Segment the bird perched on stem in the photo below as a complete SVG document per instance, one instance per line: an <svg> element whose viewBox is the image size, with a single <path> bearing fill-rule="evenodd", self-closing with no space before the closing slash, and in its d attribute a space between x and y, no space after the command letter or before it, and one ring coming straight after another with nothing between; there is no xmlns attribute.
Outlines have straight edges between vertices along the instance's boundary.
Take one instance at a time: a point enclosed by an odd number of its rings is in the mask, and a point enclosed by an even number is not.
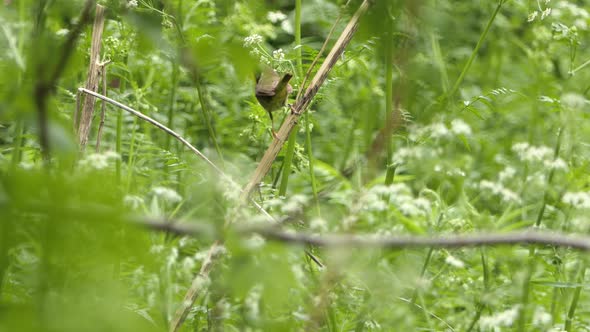
<svg viewBox="0 0 590 332"><path fill-rule="evenodd" d="M256 84L255 93L256 98L262 107L267 111L270 116L273 136L277 137L274 131L274 122L272 113L284 106L289 94L293 91L292 86L288 83L293 76L289 73L286 73L281 77L276 71L271 68L267 68L262 73Z"/></svg>

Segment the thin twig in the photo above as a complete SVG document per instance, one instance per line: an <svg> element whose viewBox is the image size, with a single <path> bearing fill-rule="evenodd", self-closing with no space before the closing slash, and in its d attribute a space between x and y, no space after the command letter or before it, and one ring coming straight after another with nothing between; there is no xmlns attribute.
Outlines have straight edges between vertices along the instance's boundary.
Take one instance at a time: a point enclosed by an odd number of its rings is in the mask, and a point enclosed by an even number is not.
<svg viewBox="0 0 590 332"><path fill-rule="evenodd" d="M370 234L364 235L333 234L315 235L304 233L296 233L283 231L275 228L242 226L234 229L241 234L257 234L270 240L301 245L312 245L331 248L364 248L397 249L433 247L438 248L456 248L524 244L548 245L562 247L568 247L584 251L590 251L590 236L573 235L557 232L531 230L502 233L492 233L446 236L379 236ZM186 236L199 236L204 234L202 228L192 227L185 223L157 222L137 222L149 228Z"/></svg>
<svg viewBox="0 0 590 332"><path fill-rule="evenodd" d="M185 139L174 131L162 124L148 116L129 107L119 102L105 96L92 91L85 88L79 88L78 91L91 95L97 98L101 99L126 111L143 120L148 122L162 130L176 139L182 143L186 146L216 171L220 176L234 184L236 183L218 167L209 159L202 153Z"/></svg>

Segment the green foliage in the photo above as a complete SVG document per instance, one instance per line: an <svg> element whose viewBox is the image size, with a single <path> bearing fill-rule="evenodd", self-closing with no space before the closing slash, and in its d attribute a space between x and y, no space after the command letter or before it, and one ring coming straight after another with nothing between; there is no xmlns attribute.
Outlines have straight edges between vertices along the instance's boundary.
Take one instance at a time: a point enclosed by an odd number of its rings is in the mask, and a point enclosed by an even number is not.
<svg viewBox="0 0 590 332"><path fill-rule="evenodd" d="M290 1L247 1L175 0L101 1L108 11L102 46L102 59L111 61L107 66L108 96L158 120L192 143L236 182L231 184L178 142L151 125L107 104L99 152L94 152L102 103L97 101L92 134L85 152L80 152L72 126L78 88L85 84L91 39L91 19L75 34L85 1L4 1L0 6L0 196L0 331L165 331L207 257L213 241L222 242L182 330L273 330L588 331L587 254L551 246L512 246L483 248L378 250L351 248L306 248L326 265L320 269L301 247L240 232L241 225L269 226L258 210L240 205L240 193L272 139L269 118L254 96L255 77L264 64L294 74L292 104L303 82L298 66L307 71L339 14L343 16L328 44L330 48L361 1L306 0L302 0L301 21L295 19L296 6ZM590 81L590 1L376 1L360 22L359 31L336 64L295 134L292 155L281 152L253 198L288 230L320 234L441 235L539 228L583 234L589 231L586 215L590 207L588 121ZM202 235L181 237L135 225L138 219L194 225ZM41 141L46 128L49 153ZM301 27L301 46L296 41L296 28ZM276 111L275 122L282 119L286 111Z"/></svg>

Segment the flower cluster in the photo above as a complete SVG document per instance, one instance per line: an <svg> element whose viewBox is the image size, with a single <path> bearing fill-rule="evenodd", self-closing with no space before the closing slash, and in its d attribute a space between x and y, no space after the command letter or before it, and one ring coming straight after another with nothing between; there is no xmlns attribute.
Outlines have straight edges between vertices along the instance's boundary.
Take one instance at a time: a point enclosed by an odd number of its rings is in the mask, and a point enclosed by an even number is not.
<svg viewBox="0 0 590 332"><path fill-rule="evenodd" d="M112 161L120 159L120 155L112 151L108 151L104 153L94 153L87 155L84 159L79 162L79 165L84 168L88 168L97 170L101 170L107 168Z"/></svg>
<svg viewBox="0 0 590 332"><path fill-rule="evenodd" d="M503 202L510 203L520 203L521 201L520 196L511 190L503 186L501 183L493 182L486 180L482 180L479 185L479 187L482 191L490 193L495 196L498 196Z"/></svg>
<svg viewBox="0 0 590 332"><path fill-rule="evenodd" d="M558 157L554 157L554 150L546 146L533 146L525 142L520 142L522 143L517 143L512 146L512 150L517 154L518 158L522 161L532 163L540 163L546 167L550 169L563 170L567 170L567 163L562 159Z"/></svg>
<svg viewBox="0 0 590 332"><path fill-rule="evenodd" d="M453 136L470 136L472 133L472 129L467 123L460 119L455 119L451 121L450 128L443 122L436 122L429 125L424 126L420 126L414 125L409 128L410 132L409 136L412 141L417 141L425 137L429 137L437 139L440 138L447 138Z"/></svg>

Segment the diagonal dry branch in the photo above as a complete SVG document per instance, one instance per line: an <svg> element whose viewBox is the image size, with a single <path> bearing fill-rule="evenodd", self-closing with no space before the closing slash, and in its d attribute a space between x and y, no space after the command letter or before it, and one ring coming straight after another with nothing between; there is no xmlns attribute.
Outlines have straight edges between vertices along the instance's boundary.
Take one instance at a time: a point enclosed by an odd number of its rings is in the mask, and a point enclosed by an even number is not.
<svg viewBox="0 0 590 332"><path fill-rule="evenodd" d="M302 97L297 100L295 105L279 130L275 138L265 153L249 182L245 187L242 194L242 200L245 201L253 190L257 187L268 172L286 140L297 123L300 116L305 112L327 77L330 71L334 66L357 30L360 18L364 14L371 4L370 0L364 0L345 28L306 90Z"/></svg>

